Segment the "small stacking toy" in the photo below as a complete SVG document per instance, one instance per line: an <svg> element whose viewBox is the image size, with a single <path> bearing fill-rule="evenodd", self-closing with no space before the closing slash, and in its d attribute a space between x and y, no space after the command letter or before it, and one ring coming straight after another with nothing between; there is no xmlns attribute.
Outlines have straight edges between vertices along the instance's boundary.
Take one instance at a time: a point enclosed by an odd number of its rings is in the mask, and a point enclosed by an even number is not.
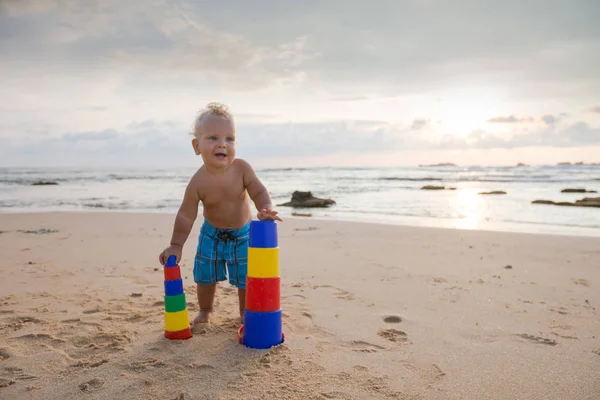
<svg viewBox="0 0 600 400"><path fill-rule="evenodd" d="M183 288L183 282L181 277L180 268L176 261L176 256L170 255L164 267L164 285L165 293L164 300L165 310L164 314L165 328L165 337L170 340L184 340L192 337L185 295Z"/></svg>
<svg viewBox="0 0 600 400"><path fill-rule="evenodd" d="M246 295L244 315L244 323L238 331L238 341L247 347L255 349L268 349L284 342L284 336L282 329L282 310L280 304L279 248L277 226L275 221L265 220L263 221L251 221L249 237L248 260L248 266L246 282Z"/></svg>

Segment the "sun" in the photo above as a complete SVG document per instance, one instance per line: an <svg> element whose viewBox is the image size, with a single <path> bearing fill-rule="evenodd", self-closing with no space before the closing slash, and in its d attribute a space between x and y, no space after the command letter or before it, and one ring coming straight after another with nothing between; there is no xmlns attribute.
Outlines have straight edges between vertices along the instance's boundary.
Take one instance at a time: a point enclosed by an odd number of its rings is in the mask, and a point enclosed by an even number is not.
<svg viewBox="0 0 600 400"><path fill-rule="evenodd" d="M450 134L463 137L484 126L487 120L493 116L494 109L494 105L490 99L483 96L478 96L472 93L465 94L457 94L445 97L438 101L436 106L433 111L436 120L440 126L443 134Z"/></svg>

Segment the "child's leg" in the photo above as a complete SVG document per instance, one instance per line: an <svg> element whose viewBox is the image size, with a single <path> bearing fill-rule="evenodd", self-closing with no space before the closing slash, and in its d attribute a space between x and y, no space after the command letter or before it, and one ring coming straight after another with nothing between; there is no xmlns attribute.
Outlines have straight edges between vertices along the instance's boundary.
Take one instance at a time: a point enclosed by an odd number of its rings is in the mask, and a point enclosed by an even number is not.
<svg viewBox="0 0 600 400"><path fill-rule="evenodd" d="M245 289L244 289L238 288L239 306L239 311L242 324L244 320L245 301L246 291Z"/></svg>
<svg viewBox="0 0 600 400"><path fill-rule="evenodd" d="M207 323L212 315L217 282L226 280L225 262L220 256L221 253L219 240L212 234L214 229L205 222L201 230L196 254L194 262L194 280L197 285L197 297L200 311L192 323Z"/></svg>
<svg viewBox="0 0 600 400"><path fill-rule="evenodd" d="M226 256L229 280L230 284L238 288L239 312L241 321L243 324L245 306L247 267L248 256L249 236L249 222L248 224L236 232L234 240L230 240L227 247Z"/></svg>
<svg viewBox="0 0 600 400"><path fill-rule="evenodd" d="M213 313L213 308L214 300L216 289L216 283L203 285L204 284L197 284L197 297L199 305L200 311L194 320L192 325L199 323L204 323L208 322Z"/></svg>

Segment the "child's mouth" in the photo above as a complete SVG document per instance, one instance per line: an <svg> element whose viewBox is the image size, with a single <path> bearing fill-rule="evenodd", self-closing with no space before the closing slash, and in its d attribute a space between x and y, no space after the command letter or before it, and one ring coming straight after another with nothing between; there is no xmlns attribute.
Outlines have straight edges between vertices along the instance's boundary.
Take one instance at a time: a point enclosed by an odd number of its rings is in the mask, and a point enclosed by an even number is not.
<svg viewBox="0 0 600 400"><path fill-rule="evenodd" d="M226 158L226 154L222 153L217 153L214 155L218 158L216 159L222 160Z"/></svg>

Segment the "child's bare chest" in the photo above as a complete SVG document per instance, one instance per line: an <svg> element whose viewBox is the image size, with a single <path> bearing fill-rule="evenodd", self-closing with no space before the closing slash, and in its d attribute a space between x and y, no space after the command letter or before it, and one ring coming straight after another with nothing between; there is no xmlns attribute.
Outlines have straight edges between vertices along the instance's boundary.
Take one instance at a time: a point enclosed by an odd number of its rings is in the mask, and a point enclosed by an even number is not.
<svg viewBox="0 0 600 400"><path fill-rule="evenodd" d="M242 178L236 179L236 178L219 181L208 181L203 189L204 194L203 199L203 204L206 206L216 205L220 203L226 203L243 201L245 194L245 190Z"/></svg>

